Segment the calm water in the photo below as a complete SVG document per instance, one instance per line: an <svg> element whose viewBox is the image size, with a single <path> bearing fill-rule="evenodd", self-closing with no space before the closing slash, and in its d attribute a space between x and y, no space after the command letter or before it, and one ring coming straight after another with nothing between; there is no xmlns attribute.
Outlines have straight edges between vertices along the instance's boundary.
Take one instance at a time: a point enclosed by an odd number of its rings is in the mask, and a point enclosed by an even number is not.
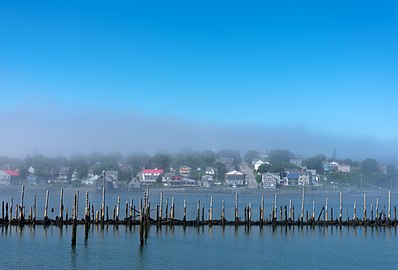
<svg viewBox="0 0 398 270"><path fill-rule="evenodd" d="M252 226L249 232L245 227L236 228L228 226L224 228L216 226L190 227L185 228L177 226L173 228L165 226L160 230L152 226L144 246L140 246L138 228L121 226L117 229L113 226L92 226L87 239L84 238L84 226L78 226L76 248L71 246L71 227L58 228L54 226L45 228L41 226L9 227L2 226L0 230L0 269L162 269L166 268L179 269L187 268L196 269L293 269L366 269L373 268L398 269L397 228L345 227L341 229L333 226L312 228L286 227L273 228ZM195 219L197 199L201 200L208 210L210 196L213 196L215 218L221 213L221 201L225 199L227 219L232 219L235 196L233 192L226 192L209 194L186 192L164 191L164 200L174 197L176 201L176 217L182 217L182 200L188 199L188 219ZM306 210L312 211L312 200L316 201L318 212L324 203L325 196L329 196L329 204L335 207L335 216L337 213L339 197L337 192L307 194ZM240 210L251 201L253 208L253 219L258 219L258 210L262 193L240 193ZM112 207L116 202L119 195L122 201L133 199L138 202L142 192L130 193L124 192L116 194L107 194L107 204ZM351 208L355 199L358 205L358 216L362 216L363 194L359 193L344 194L344 208ZM278 204L285 205L292 199L297 209L300 209L301 199L300 191L286 194L278 194ZM25 205L30 206L33 194L37 194L38 206L44 204L45 190L26 187ZM0 188L0 200L9 201L14 196L14 203L19 203L19 188L5 190ZM367 194L368 206L375 203L375 197L380 198L380 207L387 204L387 196L385 192ZM59 188L50 192L50 206L55 208L54 216L58 213L59 197ZM66 189L64 194L65 198L65 207L71 206L72 195L75 189ZM274 193L266 193L266 209L270 210L274 199ZM101 194L92 191L89 198L99 207ZM159 201L159 192L153 191L150 200L156 205ZM84 190L81 190L80 205L84 204ZM396 194L392 193L392 205L396 205ZM83 208L79 211L83 215Z"/></svg>

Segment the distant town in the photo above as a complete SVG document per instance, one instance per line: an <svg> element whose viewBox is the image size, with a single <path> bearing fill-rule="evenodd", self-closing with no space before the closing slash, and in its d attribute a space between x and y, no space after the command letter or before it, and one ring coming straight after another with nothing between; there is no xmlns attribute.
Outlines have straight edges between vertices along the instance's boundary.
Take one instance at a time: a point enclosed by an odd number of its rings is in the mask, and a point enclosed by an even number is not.
<svg viewBox="0 0 398 270"><path fill-rule="evenodd" d="M55 185L100 188L104 185L109 189L139 189L149 186L153 188L211 188L215 187L234 188L267 189L287 189L308 186L315 188L394 188L398 179L398 172L395 166L391 164L379 164L377 160L370 158L359 161L349 159L339 160L335 155L328 157L322 154L306 158L297 156L288 150L272 150L267 153L251 150L242 155L240 151L229 150L213 151L199 151L187 150L176 154L160 153L152 155L144 154L133 154L129 155L93 153L88 155L73 155L69 159L61 156L53 157L46 157L40 154L28 156L24 159L13 159L5 157L0 157L0 186L15 185Z"/></svg>

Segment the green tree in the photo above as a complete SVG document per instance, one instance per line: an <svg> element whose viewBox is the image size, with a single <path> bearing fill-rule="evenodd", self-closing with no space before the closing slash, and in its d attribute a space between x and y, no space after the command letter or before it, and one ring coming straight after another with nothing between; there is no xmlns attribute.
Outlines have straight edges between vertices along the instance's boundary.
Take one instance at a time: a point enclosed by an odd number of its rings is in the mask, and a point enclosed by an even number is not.
<svg viewBox="0 0 398 270"><path fill-rule="evenodd" d="M260 157L260 152L259 152L255 150L250 150L244 155L243 159L247 164L251 165L253 160Z"/></svg>
<svg viewBox="0 0 398 270"><path fill-rule="evenodd" d="M286 163L284 164L289 163L290 159L294 158L294 154L292 153L288 150L274 150L270 151L268 156L271 164L274 166L281 166L279 165Z"/></svg>

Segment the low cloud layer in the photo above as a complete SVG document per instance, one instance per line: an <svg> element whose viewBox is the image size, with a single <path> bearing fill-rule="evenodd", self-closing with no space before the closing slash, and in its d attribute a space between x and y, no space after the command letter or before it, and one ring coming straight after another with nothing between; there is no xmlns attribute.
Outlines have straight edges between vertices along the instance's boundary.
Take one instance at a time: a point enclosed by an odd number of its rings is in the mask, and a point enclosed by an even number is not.
<svg viewBox="0 0 398 270"><path fill-rule="evenodd" d="M80 111L72 113L68 113L45 111L14 111L2 111L3 121L3 127L0 136L0 156L23 157L28 154L39 153L46 155L54 156L58 154L66 156L75 153L87 154L95 151L110 152L118 152L125 154L137 151L149 153L160 151L176 152L182 149L189 148L196 150L206 150L235 149L243 152L253 149L265 152L274 149L288 149L295 153L306 157L320 153L331 156L334 149L337 149L337 158L363 159L373 157L385 162L390 162L395 164L398 157L397 141L381 141L376 138L368 137L350 137L348 133L340 136L319 133L314 130L309 130L304 126L281 125L277 126L261 126L246 124L241 124L225 126L216 124L165 116L147 116L136 113L126 113L86 112Z"/></svg>

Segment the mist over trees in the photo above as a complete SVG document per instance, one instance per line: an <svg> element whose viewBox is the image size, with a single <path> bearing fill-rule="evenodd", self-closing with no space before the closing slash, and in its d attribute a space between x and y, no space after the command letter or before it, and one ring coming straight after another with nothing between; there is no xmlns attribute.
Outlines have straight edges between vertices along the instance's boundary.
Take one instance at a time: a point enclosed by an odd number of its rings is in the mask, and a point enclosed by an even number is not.
<svg viewBox="0 0 398 270"><path fill-rule="evenodd" d="M72 155L68 158L60 155L53 157L47 157L41 154L30 155L23 159L12 159L5 157L0 157L0 169L18 169L21 179L26 179L29 173L29 168L33 167L37 176L43 179L50 180L56 177L61 167L70 167L78 172L79 179L86 177L90 169L95 174L100 174L105 170L114 170L119 172L119 180L127 182L137 175L141 170L155 168L162 169L166 172L184 166L192 167L192 178L198 178L207 167L214 167L220 180L228 170L224 163L217 161L221 158L233 158L233 168L239 170L239 164L243 161L252 166L252 161L260 158L263 154L256 150L249 150L243 154L239 151L226 149L217 152L209 150L197 151L186 149L176 153L159 152L152 155L144 153L134 153L124 156L119 153L106 154L99 152L94 152L87 155L77 154ZM398 180L398 171L394 164L381 165L376 159L370 158L359 161L348 159L340 160L326 157L323 153L302 159L302 167L310 170L314 170L327 181L355 187L393 187ZM274 173L280 173L282 177L285 170L302 170L290 162L293 159L298 157L289 150L271 150L268 154L267 163L262 165L258 169L259 173L269 172ZM341 164L348 164L352 169L347 173L336 171L325 171L323 163L327 161L335 161Z"/></svg>

